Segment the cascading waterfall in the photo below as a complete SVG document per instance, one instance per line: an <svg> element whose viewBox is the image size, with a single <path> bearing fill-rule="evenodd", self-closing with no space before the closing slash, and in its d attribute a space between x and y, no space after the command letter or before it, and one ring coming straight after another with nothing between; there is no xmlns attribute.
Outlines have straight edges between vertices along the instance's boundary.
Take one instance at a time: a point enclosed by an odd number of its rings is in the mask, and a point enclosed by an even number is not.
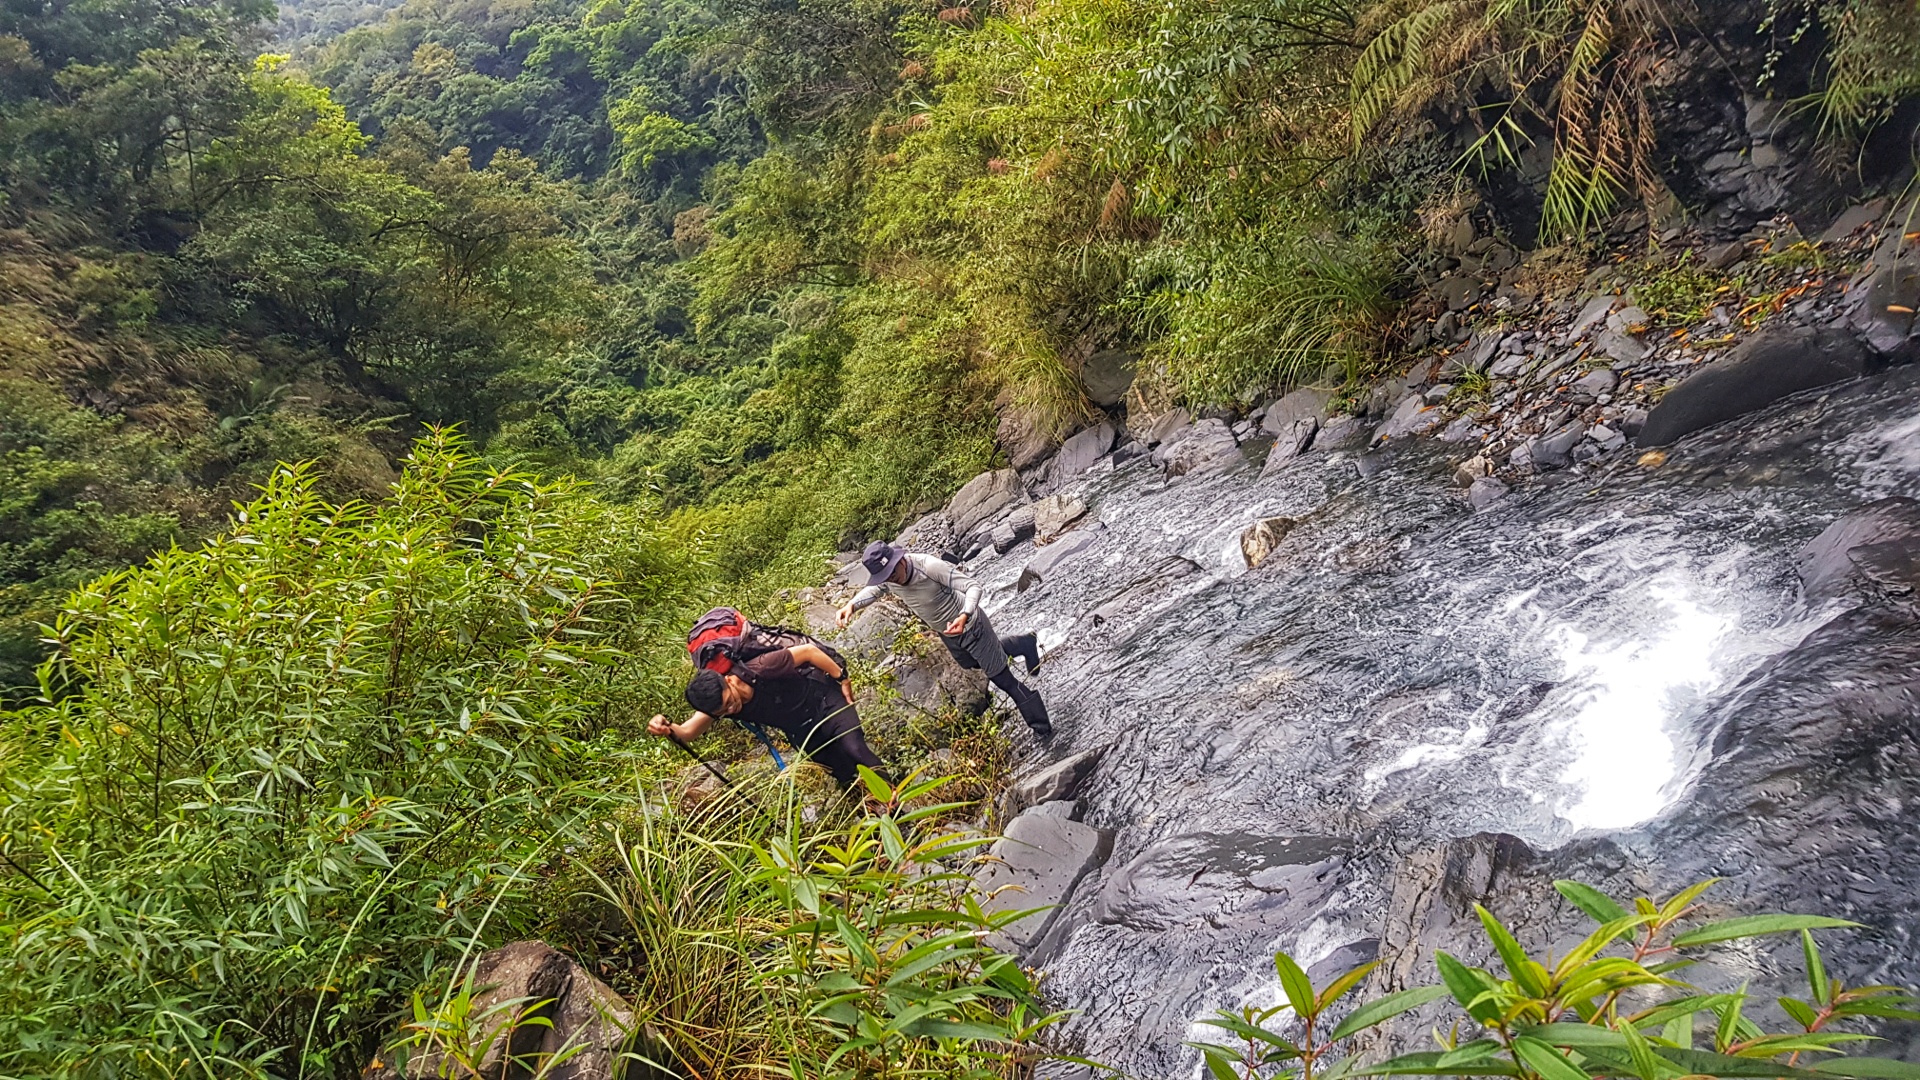
<svg viewBox="0 0 1920 1080"><path fill-rule="evenodd" d="M1085 822L1113 833L1112 856L1075 888L1038 961L1056 1003L1083 1011L1066 1029L1089 1055L1141 1076L1194 1076L1198 1057L1181 1046L1198 1018L1272 994L1270 952L1287 947L1304 963L1340 966L1394 949L1471 946L1452 931L1446 896L1468 885L1549 933L1571 925L1542 891L1552 876L1579 876L1625 893L1725 874L1724 899L1750 910L1808 910L1857 918L1876 927L1837 946L1863 977L1920 980L1920 962L1906 949L1920 864L1898 857L1916 820L1902 800L1917 767L1910 739L1873 771L1851 766L1849 695L1876 678L1893 697L1917 634L1865 649L1847 627L1849 603L1802 600L1793 556L1838 516L1874 497L1920 494L1920 374L1906 368L1772 408L1678 445L1663 466L1571 475L1473 514L1449 487L1442 447L1414 442L1357 461L1359 451L1309 454L1260 479L1254 464L1170 479L1145 459L1097 469L1073 486L1093 508L1094 543L1021 589L1029 548L974 559L1002 630L1038 629L1050 653L1041 681L1060 733L1044 757L1108 748L1081 800ZM1246 568L1238 537L1252 522L1278 514L1299 521L1258 569Z"/></svg>

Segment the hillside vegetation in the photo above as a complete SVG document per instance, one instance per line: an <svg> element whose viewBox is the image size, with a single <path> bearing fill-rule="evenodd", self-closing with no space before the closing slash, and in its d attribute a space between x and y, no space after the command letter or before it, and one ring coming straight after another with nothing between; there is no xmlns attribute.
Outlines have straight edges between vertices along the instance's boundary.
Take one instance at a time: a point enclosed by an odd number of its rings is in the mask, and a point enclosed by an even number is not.
<svg viewBox="0 0 1920 1080"><path fill-rule="evenodd" d="M610 769L663 772L667 750L631 744L636 719L670 703L685 616L717 601L777 614L782 589L813 582L830 553L891 532L1018 444L1056 440L1095 414L1079 379L1088 357L1115 348L1140 355L1137 405L1248 403L1301 380L1356 387L1392 362L1405 306L1440 230L1497 202L1525 241L1581 248L1616 213L1677 198L1652 72L1704 21L1759 60L1745 78L1819 128L1833 175L1845 177L1920 94L1920 25L1910 0L1820 0L1700 13L1680 5L1479 0L1047 0L948 6L887 0L433 0L288 9L253 0L98 0L0 9L0 692L0 1050L0 1076L356 1075L412 988L474 942L565 921L523 887L589 812Z"/></svg>

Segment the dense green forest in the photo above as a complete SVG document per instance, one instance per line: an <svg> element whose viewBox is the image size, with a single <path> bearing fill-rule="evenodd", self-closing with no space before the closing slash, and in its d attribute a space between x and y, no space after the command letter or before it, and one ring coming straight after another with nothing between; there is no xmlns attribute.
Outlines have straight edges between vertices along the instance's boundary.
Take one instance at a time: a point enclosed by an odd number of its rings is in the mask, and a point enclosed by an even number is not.
<svg viewBox="0 0 1920 1080"><path fill-rule="evenodd" d="M1556 147L1538 192L1539 241L1578 247L1608 213L1664 194L1634 77L1655 32L1639 8L1603 0L1023 0L999 5L878 0L431 0L274 8L261 0L50 0L0 4L0 685L15 708L0 725L0 1074L22 1076L355 1075L409 991L475 937L538 928L543 914L516 891L611 768L662 769L663 750L630 746L634 718L669 701L683 616L715 600L758 606L819 575L825 555L891 530L996 460L996 436L1054 439L1091 416L1079 366L1105 348L1143 355L1138 404L1249 402L1303 378L1357 385L1392 361L1399 318L1435 236L1538 142ZM1910 0L1814 0L1755 8L1744 35L1816 57L1793 92L1839 159L1920 89L1920 27Z"/></svg>

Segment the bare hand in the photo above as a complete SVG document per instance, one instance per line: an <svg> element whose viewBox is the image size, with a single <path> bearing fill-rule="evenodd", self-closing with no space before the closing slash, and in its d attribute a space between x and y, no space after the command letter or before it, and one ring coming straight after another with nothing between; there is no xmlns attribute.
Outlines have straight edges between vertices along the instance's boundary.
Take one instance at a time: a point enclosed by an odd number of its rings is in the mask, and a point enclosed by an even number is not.
<svg viewBox="0 0 1920 1080"><path fill-rule="evenodd" d="M647 727L649 734L663 737L673 735L673 729L664 715L655 715L650 720Z"/></svg>
<svg viewBox="0 0 1920 1080"><path fill-rule="evenodd" d="M968 614L963 612L947 625L945 633L950 636L962 633L966 627L968 620Z"/></svg>
<svg viewBox="0 0 1920 1080"><path fill-rule="evenodd" d="M836 627L841 628L845 628L852 618L854 613L853 604L850 602L837 610L836 615Z"/></svg>
<svg viewBox="0 0 1920 1080"><path fill-rule="evenodd" d="M854 701L850 680L843 677L839 681L839 685L842 691L847 704L852 705Z"/></svg>

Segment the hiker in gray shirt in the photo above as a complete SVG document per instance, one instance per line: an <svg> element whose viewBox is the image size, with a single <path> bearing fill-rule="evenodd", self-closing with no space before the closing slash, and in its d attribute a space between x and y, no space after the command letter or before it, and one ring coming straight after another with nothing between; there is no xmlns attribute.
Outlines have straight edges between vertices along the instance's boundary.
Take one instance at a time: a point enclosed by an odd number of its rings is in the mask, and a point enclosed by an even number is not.
<svg viewBox="0 0 1920 1080"><path fill-rule="evenodd" d="M991 683L1008 695L1037 738L1046 739L1053 734L1047 712L1039 694L1015 678L1009 666L1011 656L1021 656L1030 675L1040 665L1035 634L1027 633L1001 638L996 635L986 614L978 609L981 589L963 569L932 555L908 552L900 546L877 540L863 551L862 564L869 574L869 584L836 613L838 625L844 627L855 613L890 593L902 601L910 611L937 634L957 663L964 667L983 670Z"/></svg>

